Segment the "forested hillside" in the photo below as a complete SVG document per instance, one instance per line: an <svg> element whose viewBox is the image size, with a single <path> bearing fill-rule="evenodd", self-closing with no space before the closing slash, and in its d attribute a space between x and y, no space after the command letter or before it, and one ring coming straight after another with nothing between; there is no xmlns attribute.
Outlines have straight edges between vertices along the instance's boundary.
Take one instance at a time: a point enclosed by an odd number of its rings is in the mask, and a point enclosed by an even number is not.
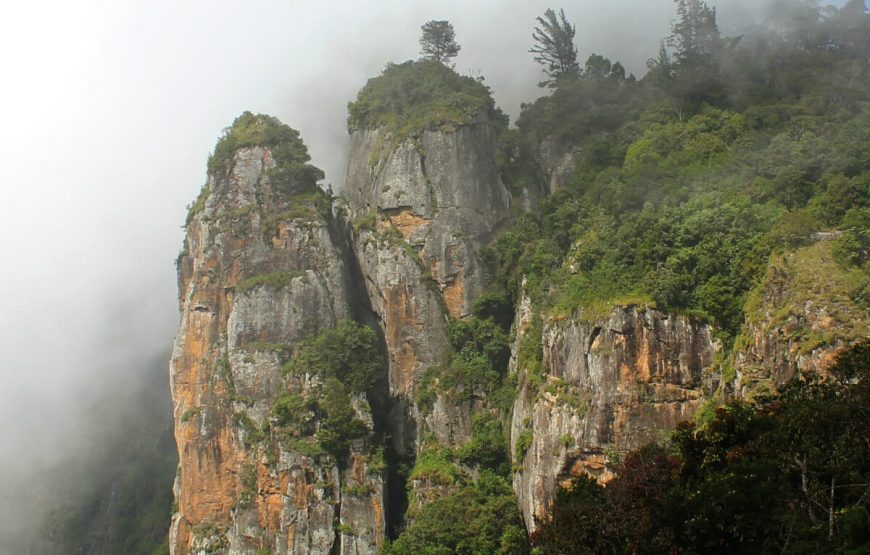
<svg viewBox="0 0 870 555"><path fill-rule="evenodd" d="M390 553L522 553L528 549L522 534L493 522L513 522L496 475L509 478L503 428L516 379L496 357L520 299L529 298L535 314L530 321L569 319L595 321L616 305L639 305L700 319L711 325L719 345L714 365L705 373L707 403L694 420L645 448L611 457L617 478L603 488L592 478L577 477L557 496L552 519L532 536L535 553L863 552L869 542L867 401L860 392L866 385L866 346L853 349L821 382L808 367L790 382L773 380L774 367L738 371L740 353L753 341L764 289L773 278L788 288L776 307L780 323L805 310L807 303L834 303L836 324L823 330L792 326L790 348L801 353L868 337L870 212L870 23L861 1L837 9L791 4L745 36L720 36L713 8L697 1L677 2L676 21L641 79L626 74L622 65L595 54L565 71L548 71L545 96L524 106L515 128L499 128L501 177L525 211L483 253L496 272L493 286L476 301L474 318L461 325L486 337L455 345L451 372L437 380L447 390L465 384L494 408L506 396L499 418L477 417L471 443L456 452L438 451L416 464L452 483L459 478L450 463L470 465L488 473L422 509L392 546ZM540 376L541 338L532 333L517 353L540 388L550 382ZM570 23L553 16L547 29L572 33ZM513 470L527 446L519 441ZM417 86L429 76L417 67ZM789 284L789 271L804 272ZM752 371L766 378L750 380Z"/></svg>

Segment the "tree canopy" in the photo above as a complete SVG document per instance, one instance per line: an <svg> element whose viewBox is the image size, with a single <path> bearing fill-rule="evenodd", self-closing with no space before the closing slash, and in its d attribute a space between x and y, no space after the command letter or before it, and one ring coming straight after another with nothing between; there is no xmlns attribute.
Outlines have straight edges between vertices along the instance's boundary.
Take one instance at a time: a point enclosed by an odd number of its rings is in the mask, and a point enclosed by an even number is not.
<svg viewBox="0 0 870 555"><path fill-rule="evenodd" d="M461 47L455 40L455 33L452 24L445 20L430 20L421 26L422 34L420 41L421 47L421 53L424 58L438 62L445 63L459 53Z"/></svg>
<svg viewBox="0 0 870 555"><path fill-rule="evenodd" d="M552 86L558 78L568 75L579 73L579 66L577 60L577 50L574 43L575 27L567 21L564 10L560 10L558 17L552 9L547 9L542 17L535 18L540 25L535 27L532 37L535 43L528 51L534 54L535 61L541 64L549 79L541 83L541 86Z"/></svg>

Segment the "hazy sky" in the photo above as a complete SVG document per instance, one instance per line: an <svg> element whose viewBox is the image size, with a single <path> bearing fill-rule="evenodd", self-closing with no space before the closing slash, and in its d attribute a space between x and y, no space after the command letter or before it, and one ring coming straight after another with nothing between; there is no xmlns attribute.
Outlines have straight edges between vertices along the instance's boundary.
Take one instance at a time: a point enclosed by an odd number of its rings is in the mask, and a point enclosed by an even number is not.
<svg viewBox="0 0 870 555"><path fill-rule="evenodd" d="M340 190L344 173L346 104L359 88L388 62L417 57L419 26L429 19L450 19L463 47L455 66L462 73L484 74L502 108L515 117L520 102L534 99L540 74L527 51L534 21L552 2L533 0L352 1L262 0L255 2L207 0L9 0L0 7L0 170L0 261L0 472L23 472L80 444L79 419L86 400L136 381L136 370L171 344L178 318L173 260L181 245L185 208L203 184L206 158L221 130L244 110L273 114L300 131L330 183ZM642 73L645 59L654 55L673 15L673 0L563 1L568 18L575 22L581 61L593 51L622 62L631 72ZM738 0L718 2L723 25L738 19Z"/></svg>

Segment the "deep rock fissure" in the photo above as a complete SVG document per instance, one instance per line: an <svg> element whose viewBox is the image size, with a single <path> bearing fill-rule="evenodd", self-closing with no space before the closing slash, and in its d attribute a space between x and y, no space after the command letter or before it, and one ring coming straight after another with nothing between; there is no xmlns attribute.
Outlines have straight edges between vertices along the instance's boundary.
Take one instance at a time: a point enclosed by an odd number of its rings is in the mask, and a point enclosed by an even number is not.
<svg viewBox="0 0 870 555"><path fill-rule="evenodd" d="M406 457L402 457L395 444L397 438L401 438L403 429L415 429L414 423L406 418L407 414L403 401L390 395L389 390L388 364L385 364L382 377L375 386L366 396L372 411L372 419L375 433L383 444L385 465L384 517L387 537L392 539L396 537L404 524L404 516L407 506L407 497L406 492L407 474L401 470L408 467ZM350 291L354 302L351 308L356 321L362 325L367 325L377 333L379 345L386 358L390 355L382 326L383 322L379 314L373 309L369 295L364 284L367 280L374 283L371 277L364 274L357 256L353 248L354 238L352 225L344 213L339 213L335 218L337 230L341 237L340 242L350 278Z"/></svg>

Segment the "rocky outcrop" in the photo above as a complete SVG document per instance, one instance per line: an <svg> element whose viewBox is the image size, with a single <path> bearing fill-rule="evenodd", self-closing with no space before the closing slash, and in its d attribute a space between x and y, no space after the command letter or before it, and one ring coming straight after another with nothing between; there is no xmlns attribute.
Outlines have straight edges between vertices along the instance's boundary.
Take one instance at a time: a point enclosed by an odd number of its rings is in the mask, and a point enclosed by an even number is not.
<svg viewBox="0 0 870 555"><path fill-rule="evenodd" d="M477 255L477 249L488 241L509 216L510 196L500 180L495 161L495 135L487 121L480 117L477 123L460 127L454 131L428 130L395 143L386 129L362 130L352 132L347 184L347 198L355 218L378 217L382 224L397 232L401 240L412 248L437 285L449 314L456 319L468 315L473 301L486 286L486 269Z"/></svg>
<svg viewBox="0 0 870 555"><path fill-rule="evenodd" d="M549 194L566 186L574 174L574 166L579 152L577 148L569 144L564 144L551 138L540 143L537 154L537 160L542 172L546 186L546 190L543 195Z"/></svg>
<svg viewBox="0 0 870 555"><path fill-rule="evenodd" d="M346 193L353 226L355 249L373 309L381 325L389 353L389 392L397 401L393 435L400 453L417 451L423 416L415 405L414 393L421 376L428 368L445 366L450 354L446 328L448 318L462 318L470 314L473 301L488 284L487 270L477 251L510 216L510 197L499 177L495 161L495 134L483 115L472 124L460 126L454 130L426 130L418 135L397 139L384 128L356 130L352 133ZM437 437L444 445L452 445L451 437ZM455 422L470 422L470 418L456 418ZM433 424L436 433L446 427Z"/></svg>
<svg viewBox="0 0 870 555"><path fill-rule="evenodd" d="M870 313L854 299L856 279L833 260L831 237L819 236L816 243L791 252L772 256L765 277L748 300L745 332L736 340L733 381L726 376L725 385L739 397L750 397L757 393L771 393L795 375L808 372L824 373L836 360L838 354L847 347L870 336Z"/></svg>
<svg viewBox="0 0 870 555"><path fill-rule="evenodd" d="M702 373L712 362L716 347L707 326L688 317L664 314L653 309L634 306L616 307L605 317L545 322L535 321L528 299L521 299L517 320L517 336L512 363L520 383L511 424L511 448L514 455L514 487L527 527L533 532L540 520L546 518L560 482L584 472L605 483L612 475L612 468L621 454L658 438L680 422L691 418L702 403ZM529 353L530 345L541 352Z"/></svg>
<svg viewBox="0 0 870 555"><path fill-rule="evenodd" d="M354 315L348 257L324 194L314 186L280 191L271 185L275 163L270 148L255 146L236 149L228 168L211 172L202 196L192 208L187 227L186 248L178 260L181 320L171 360L171 380L180 464L175 486L176 506L169 535L172 554L203 553L254 554L264 550L274 554L375 554L384 536L384 478L378 465L371 463L365 439L354 442L346 461L307 451L303 444L286 442L272 427L271 407L281 393L302 393L319 386L315 376L285 378L281 367L295 344ZM362 395L354 397L354 411L370 430L374 427L367 401Z"/></svg>

